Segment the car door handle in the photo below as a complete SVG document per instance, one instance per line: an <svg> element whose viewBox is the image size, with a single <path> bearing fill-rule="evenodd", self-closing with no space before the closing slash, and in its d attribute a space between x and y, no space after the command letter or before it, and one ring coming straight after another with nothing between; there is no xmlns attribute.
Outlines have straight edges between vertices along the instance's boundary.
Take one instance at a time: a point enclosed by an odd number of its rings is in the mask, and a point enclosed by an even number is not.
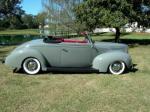
<svg viewBox="0 0 150 112"><path fill-rule="evenodd" d="M61 49L63 50L62 51L67 52L69 51L65 49Z"/></svg>

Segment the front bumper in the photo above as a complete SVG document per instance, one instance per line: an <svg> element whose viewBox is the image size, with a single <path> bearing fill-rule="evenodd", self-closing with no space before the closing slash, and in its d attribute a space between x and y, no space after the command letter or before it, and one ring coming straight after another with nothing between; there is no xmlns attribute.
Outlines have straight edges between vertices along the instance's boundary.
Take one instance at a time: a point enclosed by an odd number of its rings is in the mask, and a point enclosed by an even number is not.
<svg viewBox="0 0 150 112"><path fill-rule="evenodd" d="M132 70L134 67L132 63L129 69Z"/></svg>
<svg viewBox="0 0 150 112"><path fill-rule="evenodd" d="M134 69L134 65L132 61L131 56L129 62L128 70L131 71Z"/></svg>

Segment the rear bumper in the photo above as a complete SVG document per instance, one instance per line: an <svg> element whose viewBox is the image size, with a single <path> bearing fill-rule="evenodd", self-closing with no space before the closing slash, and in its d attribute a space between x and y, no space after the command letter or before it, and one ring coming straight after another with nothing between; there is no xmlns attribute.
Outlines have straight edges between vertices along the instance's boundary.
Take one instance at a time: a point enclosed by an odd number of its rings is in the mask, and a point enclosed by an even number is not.
<svg viewBox="0 0 150 112"><path fill-rule="evenodd" d="M5 63L5 59L2 59L2 64L4 64Z"/></svg>

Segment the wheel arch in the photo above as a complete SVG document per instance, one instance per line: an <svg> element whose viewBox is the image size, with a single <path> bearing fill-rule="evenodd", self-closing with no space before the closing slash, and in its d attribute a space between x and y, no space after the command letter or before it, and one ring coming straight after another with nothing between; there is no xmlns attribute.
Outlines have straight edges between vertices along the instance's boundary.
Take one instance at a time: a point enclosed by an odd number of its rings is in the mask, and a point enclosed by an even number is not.
<svg viewBox="0 0 150 112"><path fill-rule="evenodd" d="M41 66L41 70L44 71L46 70L47 66L46 58L40 53L40 51L33 49L24 49L24 51L23 49L21 53L20 51L20 57L22 57L18 59L19 61L19 67L22 68L22 65L24 61L28 58L35 58L40 62Z"/></svg>
<svg viewBox="0 0 150 112"><path fill-rule="evenodd" d="M130 68L131 64L131 56L130 58L129 54L126 53L121 51L110 51L112 52L107 52L99 55L95 57L92 64L92 68L99 70L101 72L107 72L110 64L114 62L115 61L122 61L124 62L126 67L129 68Z"/></svg>

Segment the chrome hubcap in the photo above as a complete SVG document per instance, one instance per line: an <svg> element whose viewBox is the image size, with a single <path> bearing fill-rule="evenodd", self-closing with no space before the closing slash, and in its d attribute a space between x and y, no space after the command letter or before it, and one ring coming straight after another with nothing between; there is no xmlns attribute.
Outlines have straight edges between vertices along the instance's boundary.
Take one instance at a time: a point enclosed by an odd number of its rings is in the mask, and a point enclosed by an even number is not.
<svg viewBox="0 0 150 112"><path fill-rule="evenodd" d="M115 72L119 72L122 68L122 64L120 62L116 62L112 64L112 70Z"/></svg>
<svg viewBox="0 0 150 112"><path fill-rule="evenodd" d="M26 64L26 66L29 71L33 71L37 69L37 67L38 67L36 62L33 60L29 60Z"/></svg>

